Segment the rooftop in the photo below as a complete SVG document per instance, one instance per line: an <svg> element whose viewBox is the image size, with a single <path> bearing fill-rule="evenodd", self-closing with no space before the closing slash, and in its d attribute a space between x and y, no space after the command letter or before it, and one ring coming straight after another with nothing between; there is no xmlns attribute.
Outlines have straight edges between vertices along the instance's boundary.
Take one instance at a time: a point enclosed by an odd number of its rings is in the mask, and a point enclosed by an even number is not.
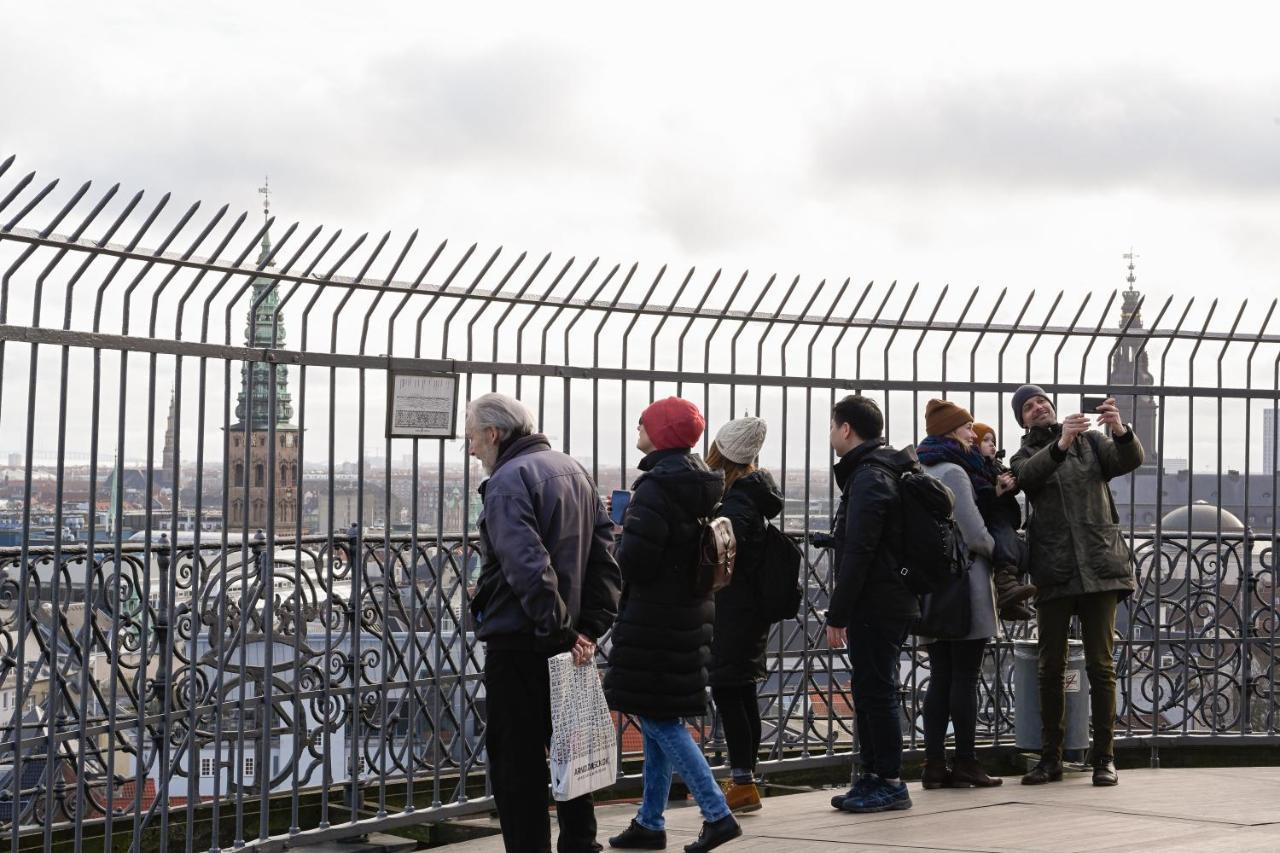
<svg viewBox="0 0 1280 853"><path fill-rule="evenodd" d="M1227 851L1280 851L1280 767L1253 768L1122 770L1119 788L1094 788L1087 773L1070 773L1062 783L1029 788L1008 777L1001 788L924 791L911 782L912 810L866 815L845 814L830 808L830 790L766 798L763 810L740 817L745 836L720 848L725 851L784 851L788 853L888 850L906 850L928 853L984 851L1160 851L1164 853ZM678 850L696 837L702 818L692 803L668 809L668 850ZM626 827L637 808L630 803L597 807L600 842ZM503 849L500 835L445 847L458 853L500 853Z"/></svg>

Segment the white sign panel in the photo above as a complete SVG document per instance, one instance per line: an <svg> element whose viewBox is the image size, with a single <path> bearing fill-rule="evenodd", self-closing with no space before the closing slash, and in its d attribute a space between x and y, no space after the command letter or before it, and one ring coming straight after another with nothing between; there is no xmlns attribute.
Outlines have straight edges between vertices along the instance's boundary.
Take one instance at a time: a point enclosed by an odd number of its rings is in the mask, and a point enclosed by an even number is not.
<svg viewBox="0 0 1280 853"><path fill-rule="evenodd" d="M389 389L386 436L390 438L455 438L458 385L458 374L388 372Z"/></svg>

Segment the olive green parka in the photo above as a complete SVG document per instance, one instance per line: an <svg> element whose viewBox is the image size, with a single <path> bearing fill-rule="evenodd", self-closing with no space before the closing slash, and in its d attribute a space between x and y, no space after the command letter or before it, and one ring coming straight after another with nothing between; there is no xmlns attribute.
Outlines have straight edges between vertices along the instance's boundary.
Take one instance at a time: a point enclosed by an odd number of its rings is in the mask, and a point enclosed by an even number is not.
<svg viewBox="0 0 1280 853"><path fill-rule="evenodd" d="M1038 590L1037 600L1041 602L1076 595L1112 591L1124 599L1136 589L1129 549L1122 533L1108 481L1137 469L1143 463L1144 451L1132 428L1118 440L1096 431L1079 435L1065 453L1058 447L1062 425L1029 429L1010 466L1028 500L1030 511L1026 527L1030 551L1030 574Z"/></svg>

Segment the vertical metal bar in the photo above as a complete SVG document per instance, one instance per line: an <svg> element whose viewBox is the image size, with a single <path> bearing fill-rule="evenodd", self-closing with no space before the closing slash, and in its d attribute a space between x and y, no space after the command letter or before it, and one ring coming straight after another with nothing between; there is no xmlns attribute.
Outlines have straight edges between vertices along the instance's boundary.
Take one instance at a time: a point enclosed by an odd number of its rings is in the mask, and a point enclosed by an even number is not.
<svg viewBox="0 0 1280 853"><path fill-rule="evenodd" d="M1252 399L1246 399L1245 431L1244 492L1243 504L1246 527L1242 540L1243 559L1241 582L1239 586L1241 623L1240 652L1242 684L1241 734L1252 734L1251 702L1253 687L1252 647L1255 641L1253 620L1251 613L1251 599L1256 593L1257 579L1253 573L1254 528L1250 511L1251 486L1252 482L1251 449ZM1252 365L1258 348L1264 338L1267 328L1280 300L1274 299L1271 303L1245 360L1245 388L1253 390Z"/></svg>
<svg viewBox="0 0 1280 853"><path fill-rule="evenodd" d="M701 296L697 305L689 314L682 328L677 340L676 353L677 357L676 370L680 377L677 383L676 396L683 396L684 354L684 344L685 338L695 319L701 316L703 308L718 284L722 271L721 269L717 269ZM739 282L739 287L747 274L744 272L743 277Z"/></svg>
<svg viewBox="0 0 1280 853"><path fill-rule="evenodd" d="M940 392L943 399L947 399L947 370L950 347L964 323L969 311L978 295L979 290L976 286L972 291L952 329L943 347L941 355L941 387ZM973 399L973 393L972 391L969 412L974 412ZM920 343L916 344L918 350Z"/></svg>
<svg viewBox="0 0 1280 853"><path fill-rule="evenodd" d="M1188 509L1188 520L1186 533L1187 581L1185 588L1184 610L1187 622L1183 660L1183 684L1190 684L1190 659L1194 644L1192 636L1193 623L1191 567L1196 555L1194 526L1190 519L1190 507L1194 504L1195 418L1195 395L1188 395L1188 468L1186 505ZM1207 333L1218 303L1216 298L1210 305L1201 330L1196 337L1194 346L1188 358L1188 387L1195 386L1194 368L1195 357ZM1184 735L1189 731L1191 713L1188 706L1182 725Z"/></svg>
<svg viewBox="0 0 1280 853"><path fill-rule="evenodd" d="M1156 499L1153 556L1156 566L1155 608L1153 618L1153 669L1155 685L1151 692L1153 704L1152 725L1152 736L1159 735L1160 724L1159 704L1163 698L1163 678L1161 658L1161 633L1165 628L1162 617L1163 603L1163 586L1160 573L1164 557L1163 531L1164 461L1157 465L1155 495ZM1187 303L1161 354L1159 382L1161 387L1165 386L1167 361L1170 352L1195 301L1193 296ZM1157 444L1162 452L1165 445L1166 426L1169 419L1166 413L1158 417ZM1159 411L1166 412L1167 396L1162 392L1158 399Z"/></svg>
<svg viewBox="0 0 1280 853"><path fill-rule="evenodd" d="M912 351L912 370L913 382L911 411L912 415L912 444L918 443L919 406L918 402L919 388L919 351L930 330L945 299L949 290L948 284L942 290L925 323L925 327L917 337L917 341ZM945 367L946 351L944 346L942 357L944 373ZM889 379L886 359L886 379ZM954 337L954 329L951 336Z"/></svg>
<svg viewBox="0 0 1280 853"><path fill-rule="evenodd" d="M650 348L649 369L651 373L656 370L656 352L659 338L662 330L681 299L695 272L695 266L690 268L674 295L663 311L657 324L650 336ZM655 382L651 379L649 383L649 398L653 399L656 393Z"/></svg>
<svg viewBox="0 0 1280 853"><path fill-rule="evenodd" d="M756 313L764 298L772 288L777 276L775 272L768 279L744 317L739 322L730 342L730 373L736 377L737 371L737 365L736 356L738 339L747 326L758 319ZM736 382L729 387L730 396L729 405L730 416L736 408ZM704 412L704 417L710 418L709 401L708 396ZM794 289L799 280L797 276L788 290L787 295ZM718 324L708 337L708 348L710 344L710 338L715 334ZM784 296L783 303L787 300Z"/></svg>
<svg viewBox="0 0 1280 853"><path fill-rule="evenodd" d="M786 305L789 301L799 282L800 276L796 275L776 309L766 322L766 326L757 342L757 374L763 377L763 350L767 340ZM761 395L762 385L757 382L755 407L757 414L761 409ZM785 376L785 344L782 349L783 369ZM732 407L729 413L729 420L735 416ZM798 327L798 321L792 324L792 331ZM808 303L812 306L812 297Z"/></svg>
<svg viewBox="0 0 1280 853"><path fill-rule="evenodd" d="M1216 362L1218 395L1215 395L1217 420L1216 482L1215 487L1219 506L1225 503L1222 492L1222 427L1223 399L1220 392L1223 387L1222 362L1230 345L1235 339L1237 330L1247 308L1248 300L1244 299L1228 334L1228 340L1223 342ZM1226 580L1229 560L1223 558L1224 550L1222 535L1222 512L1219 508L1215 513L1215 551L1218 555L1218 569L1217 588L1214 598L1214 658L1216 671L1221 672L1223 650L1222 645L1222 587ZM1247 709L1249 667L1247 659L1241 656L1242 706ZM1237 653L1243 653L1247 631L1247 609L1241 614L1240 623L1241 636L1237 644ZM1220 703L1213 703L1214 732L1220 732L1223 728L1220 718ZM1247 535L1243 546L1248 547ZM1246 437L1248 418L1246 409ZM1247 481L1248 473L1247 467L1244 474Z"/></svg>

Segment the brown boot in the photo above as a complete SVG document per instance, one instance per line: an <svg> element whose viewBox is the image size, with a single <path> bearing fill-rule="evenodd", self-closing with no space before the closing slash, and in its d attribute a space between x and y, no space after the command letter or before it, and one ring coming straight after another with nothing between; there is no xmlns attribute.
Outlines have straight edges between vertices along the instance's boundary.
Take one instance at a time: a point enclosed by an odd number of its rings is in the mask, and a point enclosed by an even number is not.
<svg viewBox="0 0 1280 853"><path fill-rule="evenodd" d="M925 760L921 778L922 787L927 790L932 790L951 786L951 771L944 760Z"/></svg>
<svg viewBox="0 0 1280 853"><path fill-rule="evenodd" d="M763 807L758 787L753 783L742 783L730 782L725 791L726 802L732 813L738 814L757 811Z"/></svg>
<svg viewBox="0 0 1280 853"><path fill-rule="evenodd" d="M1020 574L1017 568L1013 566L1002 566L995 569L994 578L996 588L997 606L1002 609L1019 604L1033 597L1037 591L1034 585L1020 583Z"/></svg>
<svg viewBox="0 0 1280 853"><path fill-rule="evenodd" d="M956 758L951 773L952 787L996 787L1003 784L1003 780L998 777L991 777L985 771L977 759Z"/></svg>
<svg viewBox="0 0 1280 853"><path fill-rule="evenodd" d="M1034 613L1030 609L1025 603L1018 603L1005 606L999 608L999 616L1002 620L1009 621L1023 621L1030 620L1034 617Z"/></svg>

